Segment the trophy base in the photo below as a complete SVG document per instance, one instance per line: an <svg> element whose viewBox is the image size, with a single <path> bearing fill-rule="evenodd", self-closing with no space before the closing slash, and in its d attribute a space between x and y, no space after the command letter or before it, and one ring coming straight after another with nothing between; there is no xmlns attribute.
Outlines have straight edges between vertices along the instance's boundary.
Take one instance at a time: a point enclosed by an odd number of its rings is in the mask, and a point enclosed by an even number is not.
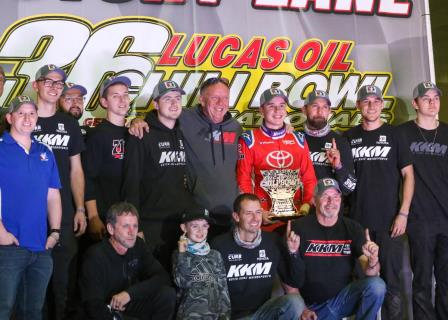
<svg viewBox="0 0 448 320"><path fill-rule="evenodd" d="M275 221L285 221L294 220L305 216L303 215L298 214L296 215L281 215L269 216L269 219Z"/></svg>

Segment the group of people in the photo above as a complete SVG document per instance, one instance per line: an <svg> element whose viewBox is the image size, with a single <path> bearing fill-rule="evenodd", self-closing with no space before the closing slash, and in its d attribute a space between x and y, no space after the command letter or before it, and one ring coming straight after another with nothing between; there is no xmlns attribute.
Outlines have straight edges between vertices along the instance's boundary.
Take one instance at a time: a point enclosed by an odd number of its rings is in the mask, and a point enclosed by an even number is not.
<svg viewBox="0 0 448 320"><path fill-rule="evenodd" d="M331 101L327 92L315 89L307 95L303 109L306 120L303 132L296 132L286 123L288 96L275 85L262 93L259 111L264 120L260 128L244 131L228 110L230 94L229 81L220 77L205 79L199 89L199 106L182 109L183 89L173 80L162 80L154 89L152 97L154 109L143 119L134 119L128 129L125 125L130 106L129 89L131 82L126 76L107 77L100 87L100 102L107 115L96 128L80 127L77 121L82 115L87 90L81 85L68 82L66 73L55 65L45 65L38 70L32 86L38 97L35 101L27 96L16 97L6 109L0 147L0 283L0 319L41 319L44 301L47 319L64 319L77 316L83 319L336 319L354 315L359 319L375 319L380 307L383 319L404 319L405 301L401 282L404 248L408 239L413 275L413 311L415 319L448 319L448 206L443 195L448 191L447 166L448 126L438 120L441 91L432 82L422 82L414 88L412 104L417 114L416 119L395 127L381 121L384 98L380 89L372 84L359 88L356 103L362 117L362 123L341 135L330 129ZM285 195L285 185L294 189L288 202L302 217L292 220L275 202ZM436 281L435 306L431 301L433 268ZM6 74L0 68L0 94Z"/></svg>

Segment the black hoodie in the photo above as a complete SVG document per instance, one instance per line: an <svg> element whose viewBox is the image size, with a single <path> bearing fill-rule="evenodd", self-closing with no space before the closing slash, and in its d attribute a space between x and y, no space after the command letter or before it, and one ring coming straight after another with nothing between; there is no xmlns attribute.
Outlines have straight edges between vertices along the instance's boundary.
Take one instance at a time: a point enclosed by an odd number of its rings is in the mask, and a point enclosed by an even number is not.
<svg viewBox="0 0 448 320"><path fill-rule="evenodd" d="M160 122L157 117L157 111L152 110L146 118L150 128L149 133L145 133L142 139L130 135L126 144L126 149L122 190L122 198L136 206L142 219L155 219L174 218L191 205L191 199L186 187L186 181L185 170L186 160L183 137L177 121L174 129L169 129Z"/></svg>

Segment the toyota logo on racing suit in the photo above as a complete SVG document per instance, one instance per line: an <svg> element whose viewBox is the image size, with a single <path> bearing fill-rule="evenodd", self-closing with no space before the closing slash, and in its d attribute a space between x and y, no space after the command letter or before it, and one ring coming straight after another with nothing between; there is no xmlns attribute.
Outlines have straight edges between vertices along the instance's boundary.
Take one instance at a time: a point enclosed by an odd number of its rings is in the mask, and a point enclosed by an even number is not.
<svg viewBox="0 0 448 320"><path fill-rule="evenodd" d="M293 158L292 154L286 151L279 150L281 151L273 151L268 154L266 158L267 163L272 167L280 169L285 168L287 168L291 166L293 162Z"/></svg>

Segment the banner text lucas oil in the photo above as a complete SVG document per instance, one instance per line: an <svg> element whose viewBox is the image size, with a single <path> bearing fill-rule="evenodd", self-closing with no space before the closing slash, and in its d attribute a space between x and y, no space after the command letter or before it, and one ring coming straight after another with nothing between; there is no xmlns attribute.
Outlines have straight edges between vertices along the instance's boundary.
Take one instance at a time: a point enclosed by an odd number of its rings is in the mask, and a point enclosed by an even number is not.
<svg viewBox="0 0 448 320"><path fill-rule="evenodd" d="M107 20L95 25L79 17L64 15L46 15L27 18L18 21L5 31L0 42L0 64L8 65L5 91L0 104L6 105L13 97L24 92L31 94L31 82L38 67L51 63L62 67L67 71L69 81L84 85L88 91L86 98L86 111L83 118L84 124L93 125L97 119L104 116L104 111L99 104L98 92L101 82L109 75L127 75L131 80L132 113L138 116L150 109L152 88L162 79L171 79L179 83L187 93L183 100L184 107L191 107L198 102L198 87L207 78L221 76L230 79L230 112L246 127L260 126L261 120L257 110L261 93L275 82L280 84L279 88L287 92L290 104L289 119L293 126L300 127L304 120L300 109L307 94L314 89L327 90L331 97L333 114L330 122L334 128L345 129L359 123L360 116L355 106L356 92L363 85L374 84L382 89L385 94L385 106L382 116L388 123L393 119L394 99L386 95L393 76L388 71L360 72L356 70L355 61L350 60L350 54L356 43L349 40L331 40L324 42L319 39L308 39L301 43L293 43L287 36L268 39L257 35L245 42L237 35L197 34L188 37L182 33L175 33L167 22L149 17L123 17Z"/></svg>

